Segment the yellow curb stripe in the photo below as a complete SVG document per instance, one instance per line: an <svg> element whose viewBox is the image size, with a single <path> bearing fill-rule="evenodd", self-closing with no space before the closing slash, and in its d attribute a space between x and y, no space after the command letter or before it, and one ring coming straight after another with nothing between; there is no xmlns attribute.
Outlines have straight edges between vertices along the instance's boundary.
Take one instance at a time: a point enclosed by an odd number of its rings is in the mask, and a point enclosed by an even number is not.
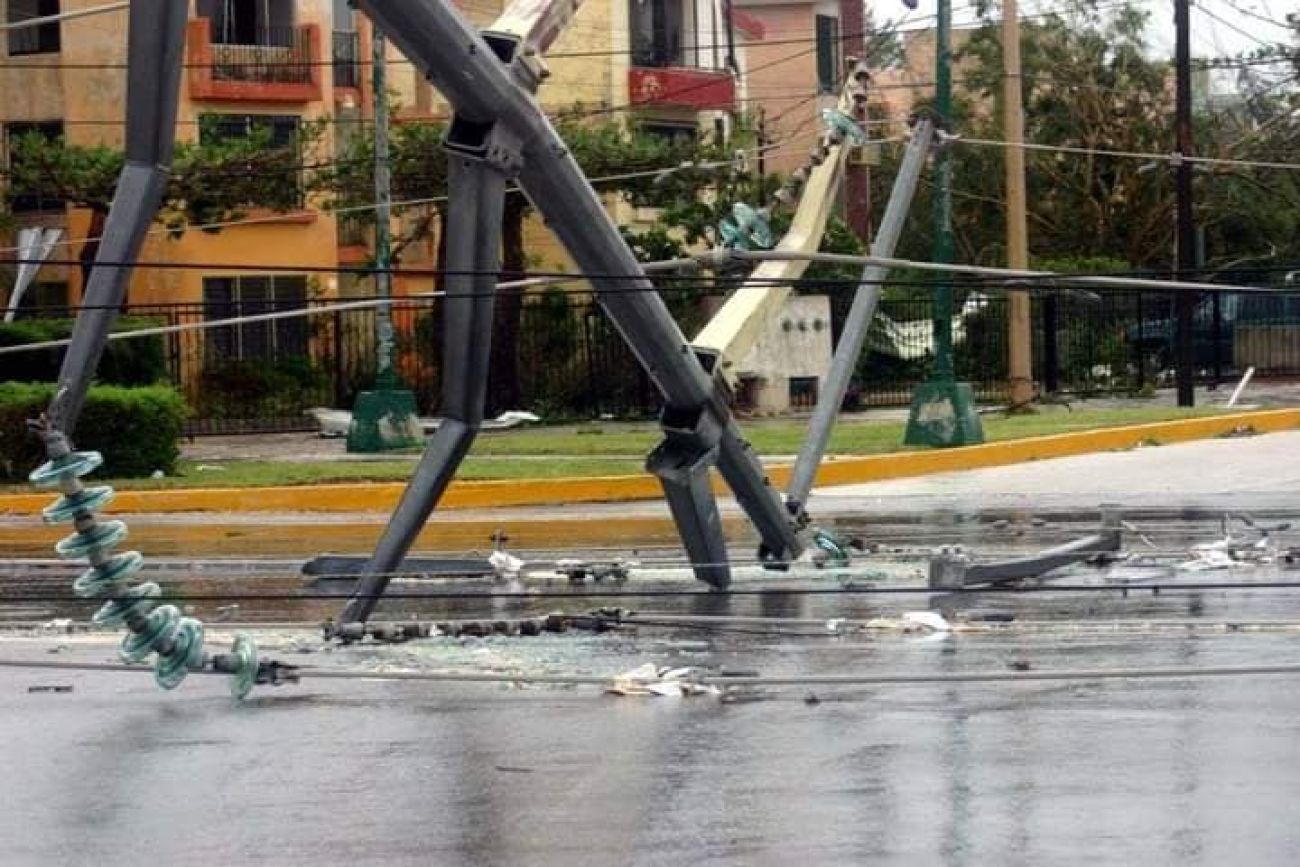
<svg viewBox="0 0 1300 867"><path fill-rule="evenodd" d="M1146 441L1170 443L1217 437L1247 425L1259 434L1300 428L1300 408L1228 414L1050 435L957 448L838 458L824 462L818 473L817 484L831 486L997 466L1132 447ZM350 483L279 487L183 489L119 492L110 510L117 513L220 512L386 512L396 505L405 483ZM656 479L645 474L601 477L494 481L461 481L451 484L439 509L470 509L658 499L663 494ZM49 494L0 494L0 514L38 513L49 501ZM790 466L776 466L769 471L772 484L781 488L788 482ZM715 472L714 487L721 494L728 489Z"/></svg>

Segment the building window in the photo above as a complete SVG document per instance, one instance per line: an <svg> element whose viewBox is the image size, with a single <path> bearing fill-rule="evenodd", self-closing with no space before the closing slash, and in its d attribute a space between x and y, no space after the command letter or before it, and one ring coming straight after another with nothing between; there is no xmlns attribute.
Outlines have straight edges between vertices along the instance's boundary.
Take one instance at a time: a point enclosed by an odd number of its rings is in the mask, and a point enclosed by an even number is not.
<svg viewBox="0 0 1300 867"><path fill-rule="evenodd" d="M333 19L332 50L334 81L336 87L360 88L360 45L353 14L348 0L334 0Z"/></svg>
<svg viewBox="0 0 1300 867"><path fill-rule="evenodd" d="M629 11L631 34L632 65L643 67L660 67L681 66L685 63L683 50L684 8L683 0L630 0Z"/></svg>
<svg viewBox="0 0 1300 867"><path fill-rule="evenodd" d="M52 143L62 139L64 134L62 121L10 123L6 125L7 141L7 160L12 180L20 168L19 144L25 137L38 136ZM25 188L16 181L9 191L10 208L13 213L25 213L63 211L65 204L63 200L37 187Z"/></svg>
<svg viewBox="0 0 1300 867"><path fill-rule="evenodd" d="M239 276L205 278L203 282L204 316L206 320L224 319L304 308L306 304L306 277L297 275L243 275ZM305 356L308 350L308 331L306 318L295 318L243 323L208 330L206 341L206 356L210 362L233 360L273 360Z"/></svg>
<svg viewBox="0 0 1300 867"><path fill-rule="evenodd" d="M696 124L684 122L656 121L644 121L638 125L641 132L652 137L663 139L672 144L686 145L696 142L699 137L699 129Z"/></svg>
<svg viewBox="0 0 1300 867"><path fill-rule="evenodd" d="M294 17L292 0L198 0L197 14L211 22L211 40L215 45L244 45L289 47L293 45Z"/></svg>
<svg viewBox="0 0 1300 867"><path fill-rule="evenodd" d="M840 47L839 20L833 16L817 15L815 22L818 89L819 93L835 93L839 91Z"/></svg>
<svg viewBox="0 0 1300 867"><path fill-rule="evenodd" d="M61 50L61 39L60 22L55 21L35 26L8 30L8 53L12 56L57 53ZM9 0L7 10L7 22L11 25L38 18L60 14L60 0Z"/></svg>

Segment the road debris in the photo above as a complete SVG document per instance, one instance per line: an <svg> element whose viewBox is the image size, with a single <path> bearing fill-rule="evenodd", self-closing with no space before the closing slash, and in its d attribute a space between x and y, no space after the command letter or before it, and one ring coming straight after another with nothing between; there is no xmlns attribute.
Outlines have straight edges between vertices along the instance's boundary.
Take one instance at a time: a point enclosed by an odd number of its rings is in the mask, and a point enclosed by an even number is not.
<svg viewBox="0 0 1300 867"><path fill-rule="evenodd" d="M697 683L700 673L698 669L687 667L675 668L648 663L616 676L606 689L607 693L626 697L641 696L680 697L703 695L721 695L721 690L715 686Z"/></svg>

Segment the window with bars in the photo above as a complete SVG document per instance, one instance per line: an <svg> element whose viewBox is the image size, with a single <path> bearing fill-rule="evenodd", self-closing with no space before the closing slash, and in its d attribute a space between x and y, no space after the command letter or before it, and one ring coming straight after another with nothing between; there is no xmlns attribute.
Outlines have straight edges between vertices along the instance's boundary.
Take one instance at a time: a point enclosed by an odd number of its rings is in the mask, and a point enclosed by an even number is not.
<svg viewBox="0 0 1300 867"><path fill-rule="evenodd" d="M333 11L332 56L333 62L334 82L336 87L358 88L361 84L360 64L361 58L360 42L352 9L348 0L333 0Z"/></svg>
<svg viewBox="0 0 1300 867"><path fill-rule="evenodd" d="M298 275L240 275L203 278L204 320L227 319L303 308L306 304L306 277ZM308 352L308 327L305 317L241 323L209 329L206 339L206 356L209 361L248 360L275 360L305 356Z"/></svg>
<svg viewBox="0 0 1300 867"><path fill-rule="evenodd" d="M840 47L839 21L835 16L816 15L815 20L816 48L816 57L818 80L818 92L823 93L835 93L839 90Z"/></svg>
<svg viewBox="0 0 1300 867"><path fill-rule="evenodd" d="M630 0L629 19L632 62L634 66L659 68L685 65L683 36L685 25L684 0Z"/></svg>
<svg viewBox="0 0 1300 867"><path fill-rule="evenodd" d="M61 37L60 22L54 21L35 26L8 30L8 52L10 56L19 56L61 52ZM11 24L60 14L60 0L8 0L7 11L7 23Z"/></svg>
<svg viewBox="0 0 1300 867"><path fill-rule="evenodd" d="M290 0L197 0L196 11L198 16L210 20L212 43L224 45L291 46L294 27L294 3Z"/></svg>
<svg viewBox="0 0 1300 867"><path fill-rule="evenodd" d="M12 178L19 165L18 144L24 137L36 135L50 142L56 142L63 138L64 126L62 121L44 121L40 122L13 122L5 125L7 144L7 162ZM63 199L37 187L28 188L15 184L9 191L11 212L16 213L35 213L59 211L64 209L65 203Z"/></svg>

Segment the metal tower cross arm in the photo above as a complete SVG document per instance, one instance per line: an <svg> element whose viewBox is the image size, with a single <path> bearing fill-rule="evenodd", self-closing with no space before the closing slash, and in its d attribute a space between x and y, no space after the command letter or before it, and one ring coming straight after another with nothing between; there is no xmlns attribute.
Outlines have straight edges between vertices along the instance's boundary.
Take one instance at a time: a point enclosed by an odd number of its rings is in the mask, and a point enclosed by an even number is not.
<svg viewBox="0 0 1300 867"><path fill-rule="evenodd" d="M378 25L455 108L455 128L486 143L485 159L497 158L492 141L516 142L522 162L518 169L518 183L584 272L600 276L590 279L601 306L663 395L665 442L649 459L662 482L699 578L717 586L726 585L730 573L717 557L724 548L716 505L705 471L714 461L763 538L765 556L784 563L801 550L782 503L718 396L712 376L705 371L563 142L531 95L541 74L535 51L557 32L559 18L542 8L530 16L516 13L527 3L511 7L519 25L478 33L450 4L436 0L358 0L357 6ZM557 0L564 8L573 9L573 0Z"/></svg>
<svg viewBox="0 0 1300 867"><path fill-rule="evenodd" d="M497 275L500 265L500 238L508 165L493 165L479 156L487 142L463 142L456 137L466 135L465 126L453 122L449 139L449 190L448 213L457 215L448 225L443 334L442 418L360 578L353 595L339 618L344 623L367 620L433 511L481 429L488 379ZM509 153L506 144L493 145L498 153Z"/></svg>
<svg viewBox="0 0 1300 867"><path fill-rule="evenodd" d="M71 341L61 367L56 395L47 413L50 434L71 435L123 299L133 268L122 264L135 261L163 199L173 156L188 0L132 0L129 20L125 164L121 172L83 301L83 309L76 318Z"/></svg>
<svg viewBox="0 0 1300 867"><path fill-rule="evenodd" d="M804 443L797 457L787 490L787 500L792 512L803 517L807 501L850 382L855 371L881 294L881 285L889 269L879 265L868 265L864 269L849 313L845 320L828 375L819 395ZM934 137L934 125L930 119L922 117L916 121L871 251L873 257L891 257L901 234Z"/></svg>

